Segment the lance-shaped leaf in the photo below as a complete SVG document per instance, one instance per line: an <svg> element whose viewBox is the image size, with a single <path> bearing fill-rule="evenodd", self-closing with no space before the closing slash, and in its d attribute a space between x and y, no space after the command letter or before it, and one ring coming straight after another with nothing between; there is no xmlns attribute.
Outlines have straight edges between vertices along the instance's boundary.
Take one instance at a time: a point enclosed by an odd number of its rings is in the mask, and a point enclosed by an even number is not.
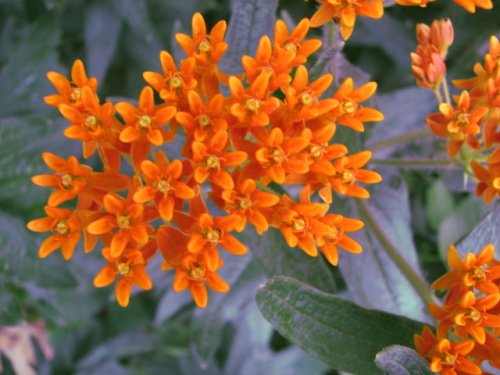
<svg viewBox="0 0 500 375"><path fill-rule="evenodd" d="M397 345L395 345L385 349L376 355L375 364L387 375L431 375L432 373L430 370L429 365L422 357L413 350L409 348Z"/></svg>
<svg viewBox="0 0 500 375"><path fill-rule="evenodd" d="M384 181L376 186L369 201L360 202L351 209L350 215L359 218L365 222L365 227L352 236L363 246L363 253L355 255L341 253L339 264L340 269L354 300L364 306L399 314L422 321L428 321L425 305L417 292L400 268L388 254L387 250L393 250L410 269L417 278L422 279L418 264L418 260L410 225L410 213L407 184L398 174L388 171L380 171L384 177ZM423 284L423 290L427 285Z"/></svg>
<svg viewBox="0 0 500 375"><path fill-rule="evenodd" d="M250 55L254 53L261 36L273 34L276 10L277 10L277 0L232 0L232 12L226 36L226 41L229 45L229 49L222 60L222 71L235 74L241 72L241 57L244 55Z"/></svg>
<svg viewBox="0 0 500 375"><path fill-rule="evenodd" d="M315 258L309 256L298 248L291 248L287 245L280 232L274 228L270 228L267 232L262 235L257 235L252 231L248 230L243 234L245 243L247 244L253 256L262 266L266 275L270 277L279 275L290 276L321 290L328 292L334 292L336 288L333 276L327 265L321 256Z"/></svg>
<svg viewBox="0 0 500 375"><path fill-rule="evenodd" d="M488 214L484 218L457 246L458 251L463 255L469 252L476 253L482 250L483 247L488 244L493 244L496 250L497 258L500 253L500 204L497 203L493 210Z"/></svg>
<svg viewBox="0 0 500 375"><path fill-rule="evenodd" d="M354 303L342 299L334 295L325 293L291 278L279 277L272 278L257 294L257 303L264 317L284 336L315 357L339 370L361 375L381 374L374 362L376 354L385 347L395 345L411 346L414 333L421 331L423 325L415 321L380 311L365 309Z"/></svg>

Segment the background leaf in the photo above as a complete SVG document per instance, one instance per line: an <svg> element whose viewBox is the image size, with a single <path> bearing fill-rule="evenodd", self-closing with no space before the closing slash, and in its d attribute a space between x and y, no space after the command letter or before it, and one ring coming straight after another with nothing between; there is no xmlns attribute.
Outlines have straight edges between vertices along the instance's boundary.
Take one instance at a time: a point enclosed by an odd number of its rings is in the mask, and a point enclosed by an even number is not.
<svg viewBox="0 0 500 375"><path fill-rule="evenodd" d="M375 360L376 365L388 375L431 375L432 373L429 368L429 364L419 355L413 350L409 348L397 345L394 345L378 353Z"/></svg>

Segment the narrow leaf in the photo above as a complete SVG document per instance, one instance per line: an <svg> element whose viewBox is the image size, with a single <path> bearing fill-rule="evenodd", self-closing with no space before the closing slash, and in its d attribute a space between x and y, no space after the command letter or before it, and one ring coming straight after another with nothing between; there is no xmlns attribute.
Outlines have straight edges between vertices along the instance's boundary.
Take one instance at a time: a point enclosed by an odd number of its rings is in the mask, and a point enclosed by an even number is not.
<svg viewBox="0 0 500 375"><path fill-rule="evenodd" d="M257 303L264 317L284 336L315 357L337 369L361 375L372 375L381 373L374 364L375 355L386 346L397 344L411 347L413 334L422 330L422 324L402 317L379 311L365 309L351 302L313 288L291 278L278 276L270 280L257 294Z"/></svg>
<svg viewBox="0 0 500 375"><path fill-rule="evenodd" d="M475 227L463 241L459 243L458 248L459 252L463 255L469 252L476 253L482 250L483 247L488 244L493 244L496 250L496 257L498 258L500 251L500 205L497 201L496 205L490 213L486 215L482 221Z"/></svg>

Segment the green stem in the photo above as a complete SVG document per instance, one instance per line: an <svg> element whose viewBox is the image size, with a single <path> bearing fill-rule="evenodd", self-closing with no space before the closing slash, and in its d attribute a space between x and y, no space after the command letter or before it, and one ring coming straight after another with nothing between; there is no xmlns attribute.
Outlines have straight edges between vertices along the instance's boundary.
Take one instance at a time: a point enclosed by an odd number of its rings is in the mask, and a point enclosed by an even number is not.
<svg viewBox="0 0 500 375"><path fill-rule="evenodd" d="M387 236L370 210L366 202L357 199L356 204L365 222L370 228L386 253L396 265L412 286L425 304L434 303L437 301L429 285L412 267L400 253Z"/></svg>
<svg viewBox="0 0 500 375"><path fill-rule="evenodd" d="M367 145L367 148L374 152L374 153L388 149L411 142L412 141L422 139L432 135L429 130L425 129L421 129L414 131L410 132L390 138Z"/></svg>
<svg viewBox="0 0 500 375"><path fill-rule="evenodd" d="M371 159L370 163L378 165L387 166L416 168L437 167L458 167L457 163L452 160L446 159L441 160L439 159Z"/></svg>
<svg viewBox="0 0 500 375"><path fill-rule="evenodd" d="M442 83L445 96L446 102L449 104L451 104L451 99L449 91L448 84L446 78L444 78L443 83Z"/></svg>
<svg viewBox="0 0 500 375"><path fill-rule="evenodd" d="M443 103L443 99L441 94L439 90L439 87L437 87L434 91L434 92L439 104L442 104Z"/></svg>

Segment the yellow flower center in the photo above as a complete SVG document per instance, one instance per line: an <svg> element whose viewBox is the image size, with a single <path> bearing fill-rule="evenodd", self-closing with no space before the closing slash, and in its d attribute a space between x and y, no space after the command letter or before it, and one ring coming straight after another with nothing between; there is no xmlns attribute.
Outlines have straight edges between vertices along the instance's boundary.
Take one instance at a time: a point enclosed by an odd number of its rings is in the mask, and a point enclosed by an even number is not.
<svg viewBox="0 0 500 375"><path fill-rule="evenodd" d="M122 276L126 276L126 275L130 274L131 270L131 267L125 262L119 262L117 267L118 271Z"/></svg>
<svg viewBox="0 0 500 375"><path fill-rule="evenodd" d="M86 117L85 122L85 126L87 129L87 130L91 131L95 130L96 126L97 126L99 121L97 117L93 115L89 115L91 116Z"/></svg>
<svg viewBox="0 0 500 375"><path fill-rule="evenodd" d="M246 199L242 199L237 202L239 208L243 210L245 210L251 206L251 202L250 201Z"/></svg>
<svg viewBox="0 0 500 375"><path fill-rule="evenodd" d="M138 124L141 129L147 129L151 125L152 121L151 117L147 116L148 115L144 115L139 118Z"/></svg>
<svg viewBox="0 0 500 375"><path fill-rule="evenodd" d="M449 365L454 365L456 361L456 360L455 356L447 354L446 354L442 357L444 362Z"/></svg>
<svg viewBox="0 0 500 375"><path fill-rule="evenodd" d="M258 100L254 98L251 98L246 101L246 106L249 111L254 112L260 109L261 105L262 105L261 101Z"/></svg>
<svg viewBox="0 0 500 375"><path fill-rule="evenodd" d="M179 77L175 76L171 79L170 83L171 87L175 89L177 89L181 87L182 85L182 81Z"/></svg>
<svg viewBox="0 0 500 375"><path fill-rule="evenodd" d="M323 155L325 151L323 147L319 146L313 146L310 148L310 152L311 156L315 159L318 159L323 156Z"/></svg>
<svg viewBox="0 0 500 375"><path fill-rule="evenodd" d="M271 152L271 158L273 162L277 164L281 164L285 159L285 157L282 150L278 148L274 148Z"/></svg>
<svg viewBox="0 0 500 375"><path fill-rule="evenodd" d="M459 126L464 127L469 123L469 114L465 113L461 113L457 115L456 120Z"/></svg>
<svg viewBox="0 0 500 375"><path fill-rule="evenodd" d="M306 225L306 223L304 219L303 218L299 218L295 220L294 220L292 224L293 229L296 231L302 231L305 229Z"/></svg>
<svg viewBox="0 0 500 375"><path fill-rule="evenodd" d="M478 280L482 280L486 278L486 275L483 269L479 268L475 268L470 271L469 272L473 279Z"/></svg>
<svg viewBox="0 0 500 375"><path fill-rule="evenodd" d="M165 193L170 190L171 190L171 187L168 181L163 179L158 182L157 187L158 191L162 192L160 193Z"/></svg>
<svg viewBox="0 0 500 375"><path fill-rule="evenodd" d="M193 267L187 270L188 275L193 278L198 280L202 280L205 272L203 265L201 263L197 262Z"/></svg>
<svg viewBox="0 0 500 375"><path fill-rule="evenodd" d="M495 177L497 178L493 179L492 183L492 187L497 190L500 190L500 177Z"/></svg>
<svg viewBox="0 0 500 375"><path fill-rule="evenodd" d="M79 88L74 88L70 95L70 102L73 103L74 103L80 100L81 98L81 89Z"/></svg>
<svg viewBox="0 0 500 375"><path fill-rule="evenodd" d="M211 49L211 47L209 43L205 40L204 40L199 44L199 48L200 52L205 53L209 52Z"/></svg>
<svg viewBox="0 0 500 375"><path fill-rule="evenodd" d="M473 322L479 322L477 321L481 320L481 313L478 311L474 309L472 309L470 313L470 317Z"/></svg>
<svg viewBox="0 0 500 375"><path fill-rule="evenodd" d="M130 220L124 215L122 215L118 217L117 222L118 226L122 229L126 229L128 228L130 224Z"/></svg>
<svg viewBox="0 0 500 375"><path fill-rule="evenodd" d="M307 105L306 106L311 104L313 99L311 95L307 93L305 93L301 95L300 100L303 105Z"/></svg>
<svg viewBox="0 0 500 375"><path fill-rule="evenodd" d="M345 183L352 182L354 180L354 176L352 172L348 171L344 171L342 174L342 181Z"/></svg>
<svg viewBox="0 0 500 375"><path fill-rule="evenodd" d="M207 167L211 169L214 169L219 167L220 163L218 158L214 156L209 156L206 160L205 162Z"/></svg>
<svg viewBox="0 0 500 375"><path fill-rule="evenodd" d="M216 243L219 241L221 234L220 230L216 228L210 228L202 231L202 234L204 238L210 242L215 243Z"/></svg>
<svg viewBox="0 0 500 375"><path fill-rule="evenodd" d="M65 189L69 189L72 187L72 183L73 179L71 175L69 174L63 174L61 177L61 182L63 186Z"/></svg>
<svg viewBox="0 0 500 375"><path fill-rule="evenodd" d="M56 232L63 235L68 234L70 229L66 222L64 221L60 221L56 226Z"/></svg>
<svg viewBox="0 0 500 375"><path fill-rule="evenodd" d="M356 111L357 107L357 104L352 101L348 99L344 99L342 102L341 107L342 105L342 110L343 110L345 114L351 115L352 114Z"/></svg>
<svg viewBox="0 0 500 375"><path fill-rule="evenodd" d="M203 114L199 119L199 124L204 127L206 127L210 125L210 121L209 117L205 114Z"/></svg>
<svg viewBox="0 0 500 375"><path fill-rule="evenodd" d="M285 48L286 51L296 53L297 51L297 46L293 43L287 43L284 48Z"/></svg>

